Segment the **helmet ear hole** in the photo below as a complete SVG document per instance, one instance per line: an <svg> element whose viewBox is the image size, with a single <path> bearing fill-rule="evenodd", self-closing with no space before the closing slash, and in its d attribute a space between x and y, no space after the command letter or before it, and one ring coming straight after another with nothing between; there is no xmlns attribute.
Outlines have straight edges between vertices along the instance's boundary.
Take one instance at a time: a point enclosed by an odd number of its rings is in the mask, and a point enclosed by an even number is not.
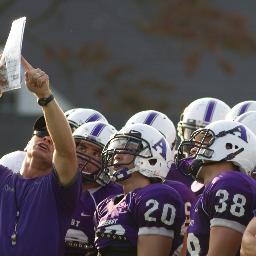
<svg viewBox="0 0 256 256"><path fill-rule="evenodd" d="M150 165L153 166L157 163L157 159L150 159L149 162Z"/></svg>
<svg viewBox="0 0 256 256"><path fill-rule="evenodd" d="M226 143L226 149L232 149L233 147L234 146L230 143ZM236 145L236 147L237 147L237 146Z"/></svg>

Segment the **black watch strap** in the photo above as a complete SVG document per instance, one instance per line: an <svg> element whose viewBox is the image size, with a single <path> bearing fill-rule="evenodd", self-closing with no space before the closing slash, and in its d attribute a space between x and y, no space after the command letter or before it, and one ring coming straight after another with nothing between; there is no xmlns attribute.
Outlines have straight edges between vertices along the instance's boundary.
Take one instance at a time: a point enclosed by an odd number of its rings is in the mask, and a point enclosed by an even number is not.
<svg viewBox="0 0 256 256"><path fill-rule="evenodd" d="M45 106L53 100L54 98L53 94L52 93L49 97L45 98L38 98L37 101L40 106Z"/></svg>

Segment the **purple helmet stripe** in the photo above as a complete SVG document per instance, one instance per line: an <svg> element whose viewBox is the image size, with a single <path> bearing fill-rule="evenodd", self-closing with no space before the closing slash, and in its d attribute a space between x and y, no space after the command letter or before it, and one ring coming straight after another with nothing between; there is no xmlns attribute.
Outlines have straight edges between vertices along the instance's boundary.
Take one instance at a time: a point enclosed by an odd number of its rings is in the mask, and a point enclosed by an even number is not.
<svg viewBox="0 0 256 256"><path fill-rule="evenodd" d="M214 112L214 110L216 106L216 101L212 101L214 100L210 101L208 102L210 103L208 103L204 118L204 121L207 122L211 122L212 117Z"/></svg>
<svg viewBox="0 0 256 256"><path fill-rule="evenodd" d="M106 125L107 124L101 123L99 124L97 124L94 128L91 133L92 136L97 137L98 137Z"/></svg>
<svg viewBox="0 0 256 256"><path fill-rule="evenodd" d="M152 124L158 115L159 114L155 112L151 112L146 118L144 122L144 124L151 125L152 125Z"/></svg>
<svg viewBox="0 0 256 256"><path fill-rule="evenodd" d="M248 111L247 110L249 107L250 103L245 103L240 109L238 115L239 116L244 113Z"/></svg>
<svg viewBox="0 0 256 256"><path fill-rule="evenodd" d="M92 122L100 120L100 115L96 113L90 116L86 119L85 123Z"/></svg>

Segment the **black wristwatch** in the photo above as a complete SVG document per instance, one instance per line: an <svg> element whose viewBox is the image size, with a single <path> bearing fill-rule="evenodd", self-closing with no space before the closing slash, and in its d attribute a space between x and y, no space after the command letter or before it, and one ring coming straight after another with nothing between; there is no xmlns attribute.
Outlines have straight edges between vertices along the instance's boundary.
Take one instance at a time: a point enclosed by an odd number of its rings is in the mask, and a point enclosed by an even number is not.
<svg viewBox="0 0 256 256"><path fill-rule="evenodd" d="M45 98L38 98L37 101L40 106L45 106L53 100L54 98L53 94L52 93L49 97Z"/></svg>

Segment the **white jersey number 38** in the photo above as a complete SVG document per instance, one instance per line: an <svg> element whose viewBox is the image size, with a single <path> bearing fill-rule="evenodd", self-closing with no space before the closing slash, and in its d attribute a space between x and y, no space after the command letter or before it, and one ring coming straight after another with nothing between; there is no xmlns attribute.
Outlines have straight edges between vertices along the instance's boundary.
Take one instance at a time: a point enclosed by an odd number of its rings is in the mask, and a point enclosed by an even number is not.
<svg viewBox="0 0 256 256"><path fill-rule="evenodd" d="M246 199L244 195L240 194L235 194L233 197L232 201L233 201L230 207L230 213L235 216L238 217L240 217L244 215L245 213L245 209L244 207L246 203ZM216 196L219 197L219 201L217 205L215 205L215 211L221 213L227 210L227 205L228 207L227 200L228 200L230 195L229 194L227 190L221 190L223 189L216 191Z"/></svg>

